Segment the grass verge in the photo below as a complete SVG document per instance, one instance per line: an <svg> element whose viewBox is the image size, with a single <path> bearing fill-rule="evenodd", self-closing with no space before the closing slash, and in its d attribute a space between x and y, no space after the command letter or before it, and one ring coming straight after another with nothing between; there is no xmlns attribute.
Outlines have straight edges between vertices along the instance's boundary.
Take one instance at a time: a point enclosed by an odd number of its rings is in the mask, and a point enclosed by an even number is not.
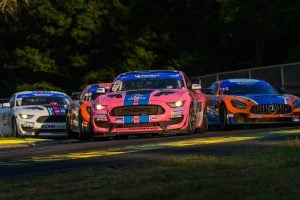
<svg viewBox="0 0 300 200"><path fill-rule="evenodd" d="M283 147L273 147L269 149L259 150L246 150L231 156L220 157L214 156L191 156L184 159L157 161L145 164L131 165L127 167L113 168L99 168L89 169L50 176L36 177L6 181L0 181L0 198L3 199L144 199L217 199L287 199L299 199L300 195L300 141L294 141Z"/></svg>

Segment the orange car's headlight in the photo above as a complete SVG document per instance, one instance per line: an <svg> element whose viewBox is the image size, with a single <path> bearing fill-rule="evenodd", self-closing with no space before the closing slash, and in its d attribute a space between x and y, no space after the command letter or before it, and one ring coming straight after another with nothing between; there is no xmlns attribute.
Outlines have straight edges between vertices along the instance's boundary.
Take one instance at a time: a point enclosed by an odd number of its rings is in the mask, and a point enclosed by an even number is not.
<svg viewBox="0 0 300 200"><path fill-rule="evenodd" d="M240 109L246 109L247 105L244 103L240 101L236 100L231 100L231 103L233 107Z"/></svg>
<svg viewBox="0 0 300 200"><path fill-rule="evenodd" d="M300 99L298 99L294 101L293 105L295 108L299 108L300 106Z"/></svg>

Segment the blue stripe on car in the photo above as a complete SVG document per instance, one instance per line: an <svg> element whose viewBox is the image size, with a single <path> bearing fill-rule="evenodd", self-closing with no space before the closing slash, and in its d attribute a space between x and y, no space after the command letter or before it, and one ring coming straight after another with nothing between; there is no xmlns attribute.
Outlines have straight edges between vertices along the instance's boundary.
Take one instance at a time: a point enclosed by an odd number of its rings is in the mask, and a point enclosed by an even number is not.
<svg viewBox="0 0 300 200"><path fill-rule="evenodd" d="M59 108L62 114L62 115L66 115L66 111L65 107L61 107Z"/></svg>
<svg viewBox="0 0 300 200"><path fill-rule="evenodd" d="M134 122L134 116L124 116L124 124L133 124Z"/></svg>
<svg viewBox="0 0 300 200"><path fill-rule="evenodd" d="M144 116L139 116L139 123L147 123L151 120L149 120L149 115L142 115Z"/></svg>
<svg viewBox="0 0 300 200"><path fill-rule="evenodd" d="M150 93L148 94L144 94L140 95L139 102L138 100L138 105L148 105L149 103L150 97Z"/></svg>
<svg viewBox="0 0 300 200"><path fill-rule="evenodd" d="M54 116L55 115L54 111L52 107L48 107L47 109L49 114L49 116Z"/></svg>
<svg viewBox="0 0 300 200"><path fill-rule="evenodd" d="M124 100L124 106L128 106L133 105L134 101L134 98L135 94L128 94L130 95L126 94Z"/></svg>

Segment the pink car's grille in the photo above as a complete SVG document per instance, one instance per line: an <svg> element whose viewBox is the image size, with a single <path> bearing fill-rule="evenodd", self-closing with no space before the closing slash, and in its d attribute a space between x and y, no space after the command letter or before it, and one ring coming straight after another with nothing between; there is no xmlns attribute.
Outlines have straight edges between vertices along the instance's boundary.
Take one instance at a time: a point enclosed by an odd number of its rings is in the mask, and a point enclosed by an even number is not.
<svg viewBox="0 0 300 200"><path fill-rule="evenodd" d="M159 126L159 124L157 123L143 123L139 124L121 124L115 125L115 128L139 128L148 127L152 127Z"/></svg>
<svg viewBox="0 0 300 200"><path fill-rule="evenodd" d="M131 106L117 107L111 110L110 115L113 116L129 116L136 115L134 116L143 115L151 115L162 114L165 112L163 108L161 106L155 105L139 105L135 106Z"/></svg>
<svg viewBox="0 0 300 200"><path fill-rule="evenodd" d="M291 106L287 104L262 104L258 105L255 105L251 107L250 112L254 114L283 114L290 113L292 110Z"/></svg>

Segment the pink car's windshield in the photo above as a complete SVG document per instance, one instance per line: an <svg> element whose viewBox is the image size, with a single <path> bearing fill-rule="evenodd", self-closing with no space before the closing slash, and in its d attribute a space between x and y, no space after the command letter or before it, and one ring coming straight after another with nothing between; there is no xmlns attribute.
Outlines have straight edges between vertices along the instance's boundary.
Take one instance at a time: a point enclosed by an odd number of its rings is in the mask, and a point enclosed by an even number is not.
<svg viewBox="0 0 300 200"><path fill-rule="evenodd" d="M135 90L144 89L179 89L183 88L183 82L180 80L174 79L168 78L170 79L154 78L142 78L138 79L124 80L121 81L119 80L113 83L113 85L111 89L113 91Z"/></svg>

